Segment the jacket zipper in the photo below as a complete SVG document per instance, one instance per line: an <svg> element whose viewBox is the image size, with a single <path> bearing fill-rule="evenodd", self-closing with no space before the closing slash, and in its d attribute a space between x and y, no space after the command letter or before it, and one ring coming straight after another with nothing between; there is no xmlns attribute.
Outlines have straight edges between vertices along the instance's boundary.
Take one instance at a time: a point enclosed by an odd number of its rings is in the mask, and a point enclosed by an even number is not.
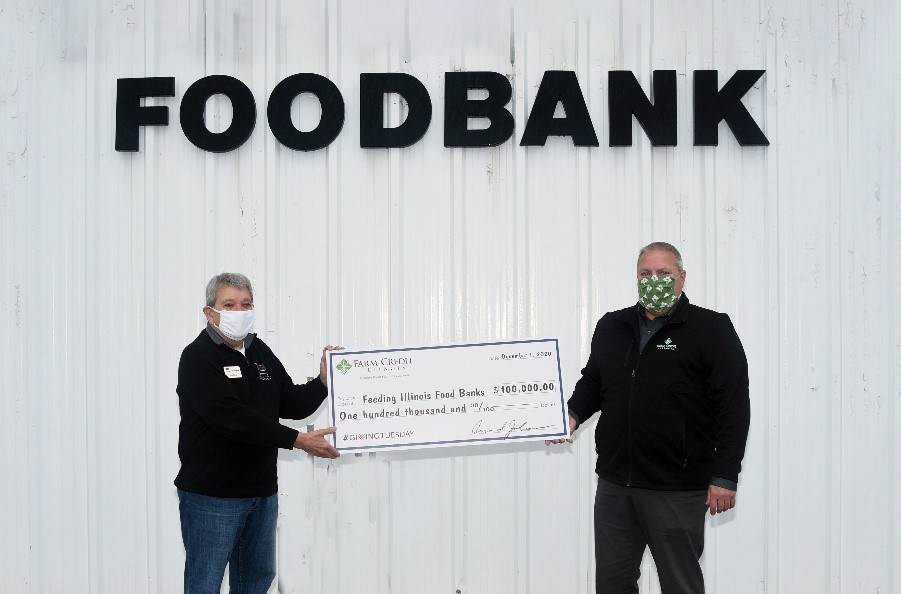
<svg viewBox="0 0 901 594"><path fill-rule="evenodd" d="M632 482L633 462L633 449L632 426L633 400L634 389L638 368L640 361L641 353L639 353L636 364L631 373L632 380L630 386L627 422L628 448L628 460L629 462L626 486L630 487Z"/></svg>
<svg viewBox="0 0 901 594"><path fill-rule="evenodd" d="M628 450L629 470L626 485L628 487L632 486L633 464L633 450L632 427L633 403L634 389L637 378L637 374L640 366L640 362L644 350L639 347L639 351L637 357L635 366L632 370L631 375L632 380L630 386L627 422ZM648 344L653 341L656 336L672 324L668 321L656 331L648 340ZM630 353L635 343L635 337L630 346ZM640 345L641 336L639 328L638 340Z"/></svg>

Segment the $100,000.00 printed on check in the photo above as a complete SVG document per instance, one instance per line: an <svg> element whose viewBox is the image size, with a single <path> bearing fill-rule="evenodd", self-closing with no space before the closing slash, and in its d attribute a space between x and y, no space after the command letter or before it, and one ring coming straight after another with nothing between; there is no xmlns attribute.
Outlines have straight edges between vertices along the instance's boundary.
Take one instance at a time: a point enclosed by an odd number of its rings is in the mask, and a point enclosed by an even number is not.
<svg viewBox="0 0 901 594"><path fill-rule="evenodd" d="M390 348L367 351L332 351L328 353L329 387L332 423L336 427L335 446L341 452L355 452L518 441L568 437L567 413L563 396L557 339L535 339L504 342L404 348Z"/></svg>

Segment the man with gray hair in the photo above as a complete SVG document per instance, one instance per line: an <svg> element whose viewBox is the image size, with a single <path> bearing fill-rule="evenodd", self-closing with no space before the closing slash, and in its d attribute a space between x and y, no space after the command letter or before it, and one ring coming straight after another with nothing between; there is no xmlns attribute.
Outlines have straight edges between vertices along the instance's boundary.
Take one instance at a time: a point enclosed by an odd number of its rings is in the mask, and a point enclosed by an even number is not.
<svg viewBox="0 0 901 594"><path fill-rule="evenodd" d="M663 594L704 593L704 582L699 560L703 550L705 509L714 515L733 508L750 419L747 363L743 348L728 316L690 304L682 290L687 276L678 250L669 243L653 242L640 250L637 265L638 304L604 315L596 325L587 363L568 403L571 433L597 412L601 412L596 431L598 485L595 504L596 593L601 594L637 593L641 559L648 546L655 561Z"/></svg>
<svg viewBox="0 0 901 594"><path fill-rule="evenodd" d="M207 285L204 312L208 325L184 350L179 363L177 391L181 416L178 451L182 466L175 480L178 491L182 536L186 554L183 591L187 594L218 594L228 564L230 592L245 594L265 594L275 576L275 533L278 501L276 467L278 449L299 448L315 456L334 458L340 454L325 438L334 428L303 433L279 423L279 418L302 419L314 413L327 395L325 352L338 347L324 347L318 377L296 386L280 361L260 338L253 334L254 310L252 283L243 274L225 273L214 276Z"/></svg>

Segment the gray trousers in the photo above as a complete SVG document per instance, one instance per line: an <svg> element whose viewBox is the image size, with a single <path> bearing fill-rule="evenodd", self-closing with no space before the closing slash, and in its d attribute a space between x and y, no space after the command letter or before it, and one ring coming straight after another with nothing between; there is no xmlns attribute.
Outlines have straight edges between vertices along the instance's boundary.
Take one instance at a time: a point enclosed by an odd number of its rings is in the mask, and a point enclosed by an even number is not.
<svg viewBox="0 0 901 594"><path fill-rule="evenodd" d="M637 594L641 560L646 546L649 546L657 568L662 594L704 594L704 582L699 560L703 551L706 504L706 490L692 491L660 491L621 486L599 478L595 507L596 594Z"/></svg>

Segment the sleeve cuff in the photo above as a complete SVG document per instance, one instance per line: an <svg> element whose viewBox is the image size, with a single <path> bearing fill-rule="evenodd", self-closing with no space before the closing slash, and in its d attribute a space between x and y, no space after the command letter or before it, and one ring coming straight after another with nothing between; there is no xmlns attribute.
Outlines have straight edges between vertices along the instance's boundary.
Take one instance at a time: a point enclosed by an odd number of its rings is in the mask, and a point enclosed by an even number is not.
<svg viewBox="0 0 901 594"><path fill-rule="evenodd" d="M299 434L297 430L280 424L278 447L289 450L294 449L294 444Z"/></svg>
<svg viewBox="0 0 901 594"><path fill-rule="evenodd" d="M737 482L729 480L724 478L719 477L715 477L710 480L710 485L712 485L720 487L734 491L737 491Z"/></svg>
<svg viewBox="0 0 901 594"><path fill-rule="evenodd" d="M307 376L307 384L313 384L314 382L319 389L319 394L323 399L328 396L328 387L321 381L319 375L311 377Z"/></svg>

